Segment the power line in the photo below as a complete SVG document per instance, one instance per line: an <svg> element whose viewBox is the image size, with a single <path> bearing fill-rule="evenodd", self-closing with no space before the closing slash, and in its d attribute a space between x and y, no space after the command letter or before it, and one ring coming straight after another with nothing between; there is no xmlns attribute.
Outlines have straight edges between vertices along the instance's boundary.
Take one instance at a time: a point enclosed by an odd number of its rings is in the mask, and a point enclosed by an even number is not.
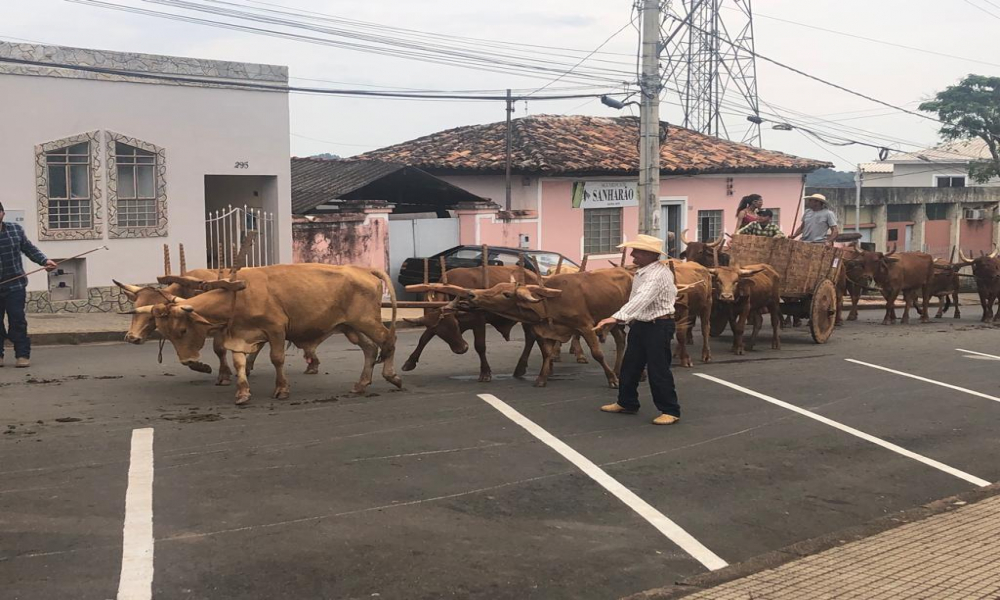
<svg viewBox="0 0 1000 600"><path fill-rule="evenodd" d="M836 30L765 14L754 12L754 18L763 18L842 36L866 41L879 44L937 56L977 63L996 67L1000 67L1000 63L996 63L983 60L955 55L933 50L897 43L887 41L842 31ZM729 10L739 10L731 7L723 7Z"/></svg>
<svg viewBox="0 0 1000 600"><path fill-rule="evenodd" d="M564 73L527 95L529 97L547 88L551 85L559 81L573 72L577 68L590 58L614 38L635 22L633 17L630 21L613 33L591 52L581 59L572 67Z"/></svg>
<svg viewBox="0 0 1000 600"><path fill-rule="evenodd" d="M689 27L720 40L755 57L823 84L881 105L928 120L939 123L945 123L938 119L895 105L829 81L776 60L762 55L753 50L735 43L724 37L716 35L690 24ZM672 15L668 15L676 21L681 21Z"/></svg>
<svg viewBox="0 0 1000 600"><path fill-rule="evenodd" d="M555 74L563 73L571 65L550 60L535 60L507 55L488 54L436 47L424 42L419 43L376 36L333 31L333 35L365 41L369 44L313 36L246 25L115 4L94 0L65 0L69 2L89 5L99 8L201 25L346 49L449 66L516 75L532 78L548 78ZM621 84L620 75L632 76L624 71L615 72L607 69L599 69L591 71L574 73L569 80L579 83L601 82L607 84ZM316 29L312 27L292 24L288 27Z"/></svg>
<svg viewBox="0 0 1000 600"><path fill-rule="evenodd" d="M506 100L506 96L498 95L446 94L437 94L347 89L316 88L282 85L274 85L241 81L191 77L157 74L100 67L0 57L0 63L7 63L50 68L57 68L135 78L204 85L208 84L231 88L248 89L258 91L287 93L292 92L341 96L409 99L494 101ZM591 98L597 98L606 94L566 94L533 97L534 100L557 100ZM521 100L525 97L516 97L515 100Z"/></svg>
<svg viewBox="0 0 1000 600"><path fill-rule="evenodd" d="M969 0L963 0L968 4L981 11L997 19L1000 19L1000 16L974 3Z"/></svg>

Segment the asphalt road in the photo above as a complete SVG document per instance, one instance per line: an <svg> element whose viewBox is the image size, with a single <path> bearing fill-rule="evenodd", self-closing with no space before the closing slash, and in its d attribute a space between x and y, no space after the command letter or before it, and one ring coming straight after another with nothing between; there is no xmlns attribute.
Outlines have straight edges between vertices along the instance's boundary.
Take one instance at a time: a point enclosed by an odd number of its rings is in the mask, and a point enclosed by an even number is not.
<svg viewBox="0 0 1000 600"><path fill-rule="evenodd" d="M684 415L679 425L658 428L647 423L655 415L645 389L639 416L604 415L596 407L615 398L598 366L561 362L545 390L499 374L511 371L521 344L490 338L495 381L478 384L475 353L456 357L439 341L432 342L416 371L404 374L404 391L378 379L363 398L348 393L361 365L361 353L337 338L320 348L320 375L303 375L301 357L290 358L292 398L269 401L273 372L263 356L253 377L254 399L246 409L232 405L232 388L213 387L213 378L179 367L168 345L163 366L156 363L156 345L37 348L31 370L0 369L0 597L14 599L108 599L117 595L123 560L123 530L142 532L141 476L130 483L129 468L152 460L153 598L257 599L428 598L616 598L707 571L706 555L731 563L976 487L976 481L1000 481L1000 359L955 350L961 349L1000 356L998 330L979 325L973 306L964 320L891 327L876 325L882 311L863 311L864 322L848 323L825 345L814 345L804 328L786 332L780 352L765 343L741 358L728 354L728 336L714 342L716 362L676 373ZM134 429L153 429L152 458L129 452ZM848 358L972 390L983 397L852 362ZM597 482L603 473L635 496L625 503ZM401 331L397 366L415 345L416 331ZM496 408L506 404L535 426L535 435ZM126 527L126 495L136 499ZM500 401L491 405L477 395L486 393ZM793 411L796 406L828 421Z"/></svg>

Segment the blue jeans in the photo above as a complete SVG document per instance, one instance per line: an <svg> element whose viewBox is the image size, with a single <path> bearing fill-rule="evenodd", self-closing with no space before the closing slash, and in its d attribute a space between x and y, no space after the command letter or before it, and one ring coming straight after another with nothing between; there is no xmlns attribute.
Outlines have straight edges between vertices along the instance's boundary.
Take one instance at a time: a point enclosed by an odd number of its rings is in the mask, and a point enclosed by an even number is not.
<svg viewBox="0 0 1000 600"><path fill-rule="evenodd" d="M4 356L4 341L9 338L13 344L16 358L30 358L30 339L27 332L27 322L25 314L26 294L25 288L17 288L12 290L0 291L0 357ZM5 314L7 322L6 330L4 326Z"/></svg>
<svg viewBox="0 0 1000 600"><path fill-rule="evenodd" d="M680 407L673 377L670 367L671 358L670 349L670 341L676 331L676 323L672 320L649 322L634 321L630 324L626 349L621 369L618 397L618 405L630 410L639 410L638 386L642 371L646 369L654 405L661 413L680 417Z"/></svg>

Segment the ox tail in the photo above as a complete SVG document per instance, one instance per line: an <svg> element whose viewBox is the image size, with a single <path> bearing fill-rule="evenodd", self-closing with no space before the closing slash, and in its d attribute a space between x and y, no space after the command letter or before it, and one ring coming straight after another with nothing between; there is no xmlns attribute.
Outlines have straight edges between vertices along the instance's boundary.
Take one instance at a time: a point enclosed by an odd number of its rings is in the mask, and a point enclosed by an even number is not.
<svg viewBox="0 0 1000 600"><path fill-rule="evenodd" d="M942 312L947 312L950 310L951 306L951 294L949 293L944 296L944 306Z"/></svg>
<svg viewBox="0 0 1000 600"><path fill-rule="evenodd" d="M389 335L387 348L394 348L396 341L397 300L396 293L391 280L386 272L381 269L371 269L371 273L381 280L390 297L391 311L391 323L389 329ZM377 359L377 363L381 363L385 361L386 348L381 348Z"/></svg>

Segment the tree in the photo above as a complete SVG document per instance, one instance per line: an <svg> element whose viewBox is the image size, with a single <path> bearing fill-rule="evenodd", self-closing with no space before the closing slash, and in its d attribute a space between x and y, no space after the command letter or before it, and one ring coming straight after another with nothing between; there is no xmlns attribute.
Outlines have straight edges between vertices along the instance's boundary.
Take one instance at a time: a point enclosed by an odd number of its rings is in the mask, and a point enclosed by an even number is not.
<svg viewBox="0 0 1000 600"><path fill-rule="evenodd" d="M957 85L950 86L943 91L937 93L935 99L920 104L919 110L936 113L943 124L940 130L941 136L947 140L983 139L993 159L970 164L970 177L975 181L982 183L994 177L1000 176L1000 77L969 75Z"/></svg>

